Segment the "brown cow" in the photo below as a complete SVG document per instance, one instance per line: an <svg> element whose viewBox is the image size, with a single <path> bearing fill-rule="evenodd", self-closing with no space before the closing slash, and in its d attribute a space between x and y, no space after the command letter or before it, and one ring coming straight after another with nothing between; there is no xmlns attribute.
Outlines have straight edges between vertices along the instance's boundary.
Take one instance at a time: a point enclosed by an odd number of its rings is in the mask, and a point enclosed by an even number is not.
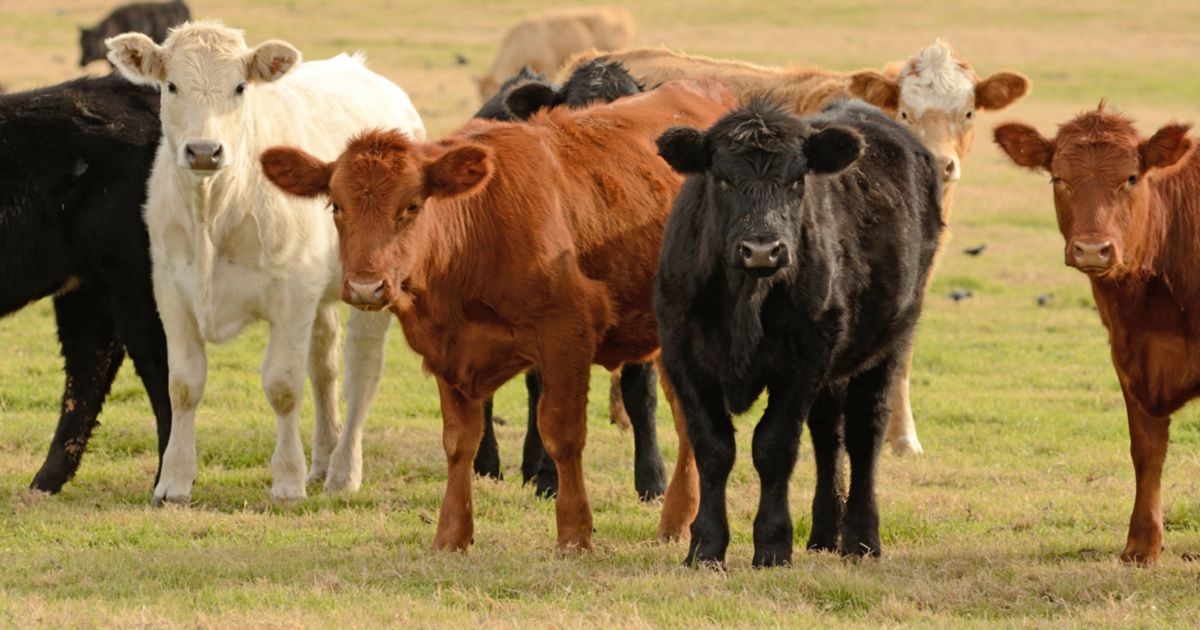
<svg viewBox="0 0 1200 630"><path fill-rule="evenodd" d="M559 551L592 550L592 518L582 470L590 364L613 369L625 362L643 362L658 355L659 344L652 306L652 284L666 218L682 180L656 153L655 138L671 125L706 127L737 103L726 85L712 79L671 83L653 91L584 110L553 109L534 115L526 125L474 120L436 142L418 143L392 131L370 131L353 140L337 161L327 164L295 148L277 147L262 154L266 175L283 190L302 196L328 195L338 228L344 300L361 309L389 309L399 317L406 339L438 381L444 425L443 441L450 472L433 547L464 550L473 538L472 461L481 439L483 402L500 385L531 366L542 367L543 391L538 410L540 434L560 473L556 507ZM681 536L695 514L697 480L680 415L675 416L681 453L660 524L660 535Z"/></svg>
<svg viewBox="0 0 1200 630"><path fill-rule="evenodd" d="M1085 113L1060 127L1054 139L1047 139L1029 125L1011 122L995 128L995 141L1017 165L1050 173L1059 227L1066 240L1065 263L1088 274L1101 320L1109 332L1113 361L1125 398L1136 479L1136 493L1126 545L1119 558L1126 562L1148 565L1156 564L1163 542L1161 475L1166 455L1171 415L1200 392L1200 282L1195 275L1195 264L1200 252L1196 226L1200 224L1200 157L1193 149L1197 141L1187 135L1191 125L1167 124L1147 140L1140 136L1127 117L1104 110L1103 102L1097 111Z"/></svg>
<svg viewBox="0 0 1200 630"><path fill-rule="evenodd" d="M521 19L504 34L492 65L487 74L477 80L481 100L485 102L497 93L500 83L518 73L526 64L535 72L555 73L573 54L590 49L603 51L620 49L631 45L635 32L634 18L628 10L616 5L588 8L547 11Z"/></svg>
<svg viewBox="0 0 1200 630"><path fill-rule="evenodd" d="M724 79L744 102L757 94L790 106L799 115L814 114L835 99L858 97L877 107L908 128L929 148L937 161L943 182L942 221L948 223L954 184L961 176L961 163L973 143L975 111L1003 109L1030 91L1030 81L1019 73L1004 71L980 80L969 64L958 56L947 43L939 39L902 63L889 64L882 72L871 69L845 73L801 66L780 68L680 54L664 49L638 49L612 53L588 52L577 55L566 63L563 72L569 73L576 65L601 55L623 63L642 84L650 87L672 79L712 75ZM896 454L914 454L922 452L913 421L909 399L908 376L911 363L910 354L902 378L897 380L892 393L892 412L887 430L887 439ZM943 230L940 251L949 237L949 230Z"/></svg>

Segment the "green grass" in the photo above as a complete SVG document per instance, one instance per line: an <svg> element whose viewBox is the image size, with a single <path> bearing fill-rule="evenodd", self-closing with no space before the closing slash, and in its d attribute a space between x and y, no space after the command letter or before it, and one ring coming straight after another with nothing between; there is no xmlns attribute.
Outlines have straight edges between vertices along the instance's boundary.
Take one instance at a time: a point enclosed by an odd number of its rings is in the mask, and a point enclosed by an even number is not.
<svg viewBox="0 0 1200 630"><path fill-rule="evenodd" d="M1087 280L1065 266L1046 178L1009 166L990 142L991 125L1017 117L1046 132L1104 97L1136 116L1145 135L1169 119L1200 119L1195 63L1200 56L1200 7L1170 2L961 2L936 8L917 2L732 4L705 0L687 5L651 0L630 7L639 20L638 43L768 63L811 62L846 70L902 58L942 35L984 75L1012 67L1034 78L1034 93L1008 112L984 114L955 199L952 240L937 271L919 329L912 383L913 406L926 455L909 460L883 454L879 486L884 558L859 563L799 550L808 536L813 480L812 451L805 436L790 493L798 550L793 568L751 571L751 523L757 504L757 480L747 449L756 416L739 417L739 457L731 477L729 510L733 537L725 573L683 569L684 546L651 543L660 507L637 502L631 477L632 439L607 423L607 375L594 371L585 467L596 524L594 556L562 559L554 555L553 507L518 482L526 397L519 381L497 392L497 412L509 421L498 429L506 482L477 482L475 545L464 555L429 551L446 478L436 388L395 329L390 338L385 379L368 423L362 491L281 504L268 501L274 422L258 381L266 328L255 325L228 346L210 346L210 380L197 419L199 474L189 508L148 507L156 456L152 415L139 382L128 365L121 371L77 478L57 497L26 491L53 432L63 381L49 302L41 301L0 323L0 627L243 627L611 626L1086 627L1195 627L1200 624L1200 564L1183 558L1200 549L1200 419L1191 407L1176 416L1163 489L1167 549L1155 570L1130 569L1118 563L1134 492L1123 403ZM543 5L534 1L433 3L196 0L192 11L245 29L251 45L271 36L289 40L313 60L348 48L367 50L372 67L406 87L435 138L465 120L478 105L469 76L485 71L500 33L515 17ZM1 83L14 91L75 76L76 24L92 24L110 7L106 1L63 0L58 14L39 0L12 0L0 8ZM660 442L670 466L678 449L666 406L660 405ZM974 296L957 304L945 296L960 287ZM983 242L989 247L977 258L960 252ZM304 433L310 433L311 401L305 401ZM1034 302L1043 292L1055 295L1044 308Z"/></svg>

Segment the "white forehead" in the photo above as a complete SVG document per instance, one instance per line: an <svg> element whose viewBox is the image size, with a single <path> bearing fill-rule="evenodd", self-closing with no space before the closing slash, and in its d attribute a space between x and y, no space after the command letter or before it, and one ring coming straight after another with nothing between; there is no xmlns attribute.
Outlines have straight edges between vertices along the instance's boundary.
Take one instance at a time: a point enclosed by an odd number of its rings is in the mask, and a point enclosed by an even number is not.
<svg viewBox="0 0 1200 630"><path fill-rule="evenodd" d="M974 105L974 89L977 77L967 64L958 58L951 47L944 41L939 39L933 44L921 50L905 64L899 75L900 97L901 106L912 111L913 116L921 116L926 110L933 109L956 112Z"/></svg>
<svg viewBox="0 0 1200 630"><path fill-rule="evenodd" d="M247 48L242 30L229 28L216 21L204 21L187 23L171 31L162 46L169 79L174 81L191 82L208 82L224 80L243 80L247 71Z"/></svg>

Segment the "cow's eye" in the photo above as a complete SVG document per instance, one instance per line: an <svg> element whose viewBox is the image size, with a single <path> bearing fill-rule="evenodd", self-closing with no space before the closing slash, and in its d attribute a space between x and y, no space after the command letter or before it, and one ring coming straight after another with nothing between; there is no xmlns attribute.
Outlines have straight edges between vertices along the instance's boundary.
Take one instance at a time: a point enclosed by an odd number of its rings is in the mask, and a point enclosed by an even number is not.
<svg viewBox="0 0 1200 630"><path fill-rule="evenodd" d="M967 113L966 111L965 118L970 121L973 117L973 113L972 111L968 111Z"/></svg>
<svg viewBox="0 0 1200 630"><path fill-rule="evenodd" d="M338 214L342 211L338 204L331 201L328 205L329 209L331 210L333 214Z"/></svg>
<svg viewBox="0 0 1200 630"><path fill-rule="evenodd" d="M1127 181L1128 186L1133 186L1137 184L1138 183L1138 179L1137 175L1130 175Z"/></svg>
<svg viewBox="0 0 1200 630"><path fill-rule="evenodd" d="M244 92L246 88L246 83L240 83L235 89L236 94L241 96Z"/></svg>
<svg viewBox="0 0 1200 630"><path fill-rule="evenodd" d="M420 204L415 202L407 204L406 211L409 214L413 214L417 213L420 209Z"/></svg>
<svg viewBox="0 0 1200 630"><path fill-rule="evenodd" d="M907 112L901 110L900 115L902 121L906 121L908 120L908 116Z"/></svg>
<svg viewBox="0 0 1200 630"><path fill-rule="evenodd" d="M169 93L173 94L177 93L177 88L174 83L170 82L167 82L167 89Z"/></svg>

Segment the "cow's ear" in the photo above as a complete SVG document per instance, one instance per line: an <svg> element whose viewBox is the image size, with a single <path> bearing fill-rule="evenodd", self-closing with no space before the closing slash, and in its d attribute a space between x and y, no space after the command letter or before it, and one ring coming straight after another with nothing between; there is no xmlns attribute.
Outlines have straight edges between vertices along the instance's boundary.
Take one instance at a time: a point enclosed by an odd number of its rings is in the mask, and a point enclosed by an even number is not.
<svg viewBox="0 0 1200 630"><path fill-rule="evenodd" d="M832 126L821 130L804 139L802 149L809 171L816 174L832 174L840 172L857 161L862 154L865 147L865 142L859 133L849 128Z"/></svg>
<svg viewBox="0 0 1200 630"><path fill-rule="evenodd" d="M701 131L691 127L677 126L668 129L657 138L658 154L677 172L683 175L704 173L711 167L712 159L710 144L706 135Z"/></svg>
<svg viewBox="0 0 1200 630"><path fill-rule="evenodd" d="M1023 75L1015 72L1004 71L995 74L977 83L975 87L975 108L982 110L999 110L1004 108L1028 94L1031 88L1031 81Z"/></svg>
<svg viewBox="0 0 1200 630"><path fill-rule="evenodd" d="M166 67L163 49L150 38L142 33L130 32L106 39L104 44L108 47L107 59L130 81L137 84L156 85L166 80Z"/></svg>
<svg viewBox="0 0 1200 630"><path fill-rule="evenodd" d="M333 169L333 163L326 163L302 150L292 147L278 146L269 148L261 154L260 161L264 174L276 187L289 194L310 198L328 193Z"/></svg>
<svg viewBox="0 0 1200 630"><path fill-rule="evenodd" d="M425 191L429 197L451 198L471 195L483 188L490 181L495 169L492 148L477 144L462 144L451 148L439 158L424 165Z"/></svg>
<svg viewBox="0 0 1200 630"><path fill-rule="evenodd" d="M1148 140L1139 145L1143 173L1151 168L1166 168L1174 165L1192 150L1195 144L1193 139L1188 136L1191 125L1172 123L1161 128Z"/></svg>
<svg viewBox="0 0 1200 630"><path fill-rule="evenodd" d="M267 40L248 53L248 80L252 82L271 82L276 81L301 62L301 53L289 43L278 40Z"/></svg>
<svg viewBox="0 0 1200 630"><path fill-rule="evenodd" d="M875 70L862 70L851 75L849 92L854 96L889 113L894 113L899 107L900 88L898 80L894 77L889 77Z"/></svg>
<svg viewBox="0 0 1200 630"><path fill-rule="evenodd" d="M560 97L551 86L544 83L527 83L512 90L504 97L504 107L519 120L526 120L539 110L556 106L563 102Z"/></svg>
<svg viewBox="0 0 1200 630"><path fill-rule="evenodd" d="M1005 123L994 128L994 140L1004 153L1017 165L1028 168L1049 170L1053 154L1053 143L1040 134L1036 129L1023 123Z"/></svg>

